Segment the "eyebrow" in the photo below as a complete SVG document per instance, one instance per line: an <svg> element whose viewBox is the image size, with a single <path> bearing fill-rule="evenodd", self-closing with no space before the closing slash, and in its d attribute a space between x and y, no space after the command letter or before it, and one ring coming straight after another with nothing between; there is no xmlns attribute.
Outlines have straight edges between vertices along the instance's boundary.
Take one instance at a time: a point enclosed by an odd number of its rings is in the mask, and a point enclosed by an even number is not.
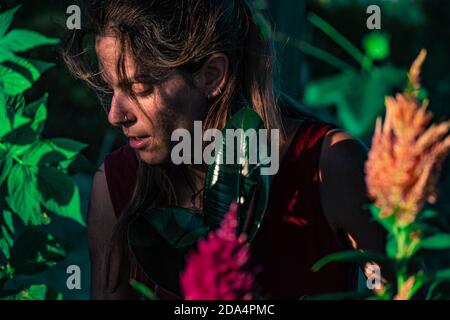
<svg viewBox="0 0 450 320"><path fill-rule="evenodd" d="M134 75L134 76L129 78L129 82L132 84L141 83L153 83L154 81L148 76L143 74L139 74L138 75ZM108 83L109 83L105 77L104 76L105 73L102 70L100 73L100 78L101 76L102 80ZM125 86L126 82L123 80L119 82L119 86Z"/></svg>

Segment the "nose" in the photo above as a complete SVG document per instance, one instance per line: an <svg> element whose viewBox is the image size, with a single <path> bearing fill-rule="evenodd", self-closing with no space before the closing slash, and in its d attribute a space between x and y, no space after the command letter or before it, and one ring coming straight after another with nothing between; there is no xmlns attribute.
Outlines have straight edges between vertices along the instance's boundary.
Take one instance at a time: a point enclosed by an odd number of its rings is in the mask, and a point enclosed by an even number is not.
<svg viewBox="0 0 450 320"><path fill-rule="evenodd" d="M134 116L132 116L130 108L126 104L120 97L114 94L111 101L110 109L108 115L108 120L111 125L116 126L124 126L134 120Z"/></svg>

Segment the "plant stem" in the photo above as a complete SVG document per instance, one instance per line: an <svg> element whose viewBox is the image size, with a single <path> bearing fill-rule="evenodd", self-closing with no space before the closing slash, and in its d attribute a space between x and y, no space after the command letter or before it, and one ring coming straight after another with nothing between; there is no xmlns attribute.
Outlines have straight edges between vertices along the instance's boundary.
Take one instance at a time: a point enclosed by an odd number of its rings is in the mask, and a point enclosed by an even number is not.
<svg viewBox="0 0 450 320"><path fill-rule="evenodd" d="M369 64L369 62L370 58L366 57L362 52L340 33L332 26L324 20L318 16L311 12L308 16L308 20L315 26L327 35L340 46L356 60L361 66L365 70L369 72L372 64L371 60Z"/></svg>
<svg viewBox="0 0 450 320"><path fill-rule="evenodd" d="M342 60L336 57L328 52L308 43L304 41L299 40L280 32L274 32L273 35L275 40L280 42L285 41L286 43L290 42L289 43L304 53L324 62L342 71L354 68Z"/></svg>

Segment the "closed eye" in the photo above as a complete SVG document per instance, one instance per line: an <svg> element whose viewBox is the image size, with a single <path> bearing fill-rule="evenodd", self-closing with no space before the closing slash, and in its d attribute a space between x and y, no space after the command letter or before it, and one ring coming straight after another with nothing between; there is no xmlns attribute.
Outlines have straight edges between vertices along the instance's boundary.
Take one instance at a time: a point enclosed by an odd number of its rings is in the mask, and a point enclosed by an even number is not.
<svg viewBox="0 0 450 320"><path fill-rule="evenodd" d="M150 94L154 91L154 87L152 84L148 83L145 83L139 82L137 83L133 83L131 87L132 92L136 95L142 97L146 96Z"/></svg>

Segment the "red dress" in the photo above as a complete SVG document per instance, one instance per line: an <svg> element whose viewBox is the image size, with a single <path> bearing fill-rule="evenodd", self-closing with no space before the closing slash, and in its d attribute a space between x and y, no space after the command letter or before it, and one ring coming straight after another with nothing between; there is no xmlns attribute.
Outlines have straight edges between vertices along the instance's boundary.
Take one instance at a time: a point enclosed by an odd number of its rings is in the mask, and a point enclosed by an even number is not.
<svg viewBox="0 0 450 320"><path fill-rule="evenodd" d="M262 269L256 278L259 291L266 298L278 299L295 298L323 293L350 291L356 289L356 269L354 265L341 263L330 264L317 272L311 271L312 265L325 255L346 249L326 220L320 201L318 166L321 145L324 135L336 126L312 120L305 120L297 131L276 175L271 184L268 208L260 228L251 246L252 259ZM123 210L130 198L133 187L136 180L137 160L133 150L129 146L124 146L106 156L105 163L105 173L112 202L117 216Z"/></svg>

